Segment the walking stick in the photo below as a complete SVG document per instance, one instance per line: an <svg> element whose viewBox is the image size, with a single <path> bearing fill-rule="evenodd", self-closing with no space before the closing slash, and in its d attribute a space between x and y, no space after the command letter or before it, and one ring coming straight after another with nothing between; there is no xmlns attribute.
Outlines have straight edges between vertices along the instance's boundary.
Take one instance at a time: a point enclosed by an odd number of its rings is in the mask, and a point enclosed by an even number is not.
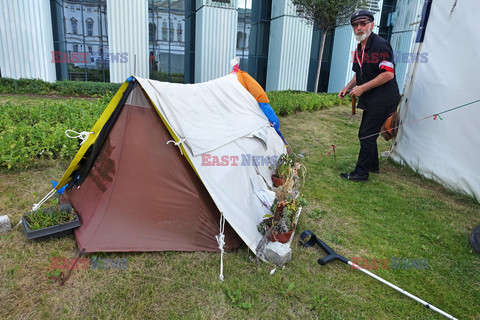
<svg viewBox="0 0 480 320"><path fill-rule="evenodd" d="M318 259L318 263L321 265L326 265L326 264L335 260L339 260L342 262L351 266L355 269L359 270L390 287L407 296L415 300L423 305L428 309L430 309L439 313L447 318L454 320L459 320L419 298L396 286L391 283L368 271L364 269L360 266L352 262L346 258L338 254L334 251L326 244L321 240L316 237L314 233L309 230L305 230L300 236L301 241L300 242L302 246L307 247L311 247L318 243L319 247L328 255L323 258ZM309 237L311 238L305 242L305 239Z"/></svg>
<svg viewBox="0 0 480 320"><path fill-rule="evenodd" d="M356 98L352 96L351 108L352 110L352 115L355 115L356 113ZM350 89L345 93L349 94L351 91L351 89Z"/></svg>

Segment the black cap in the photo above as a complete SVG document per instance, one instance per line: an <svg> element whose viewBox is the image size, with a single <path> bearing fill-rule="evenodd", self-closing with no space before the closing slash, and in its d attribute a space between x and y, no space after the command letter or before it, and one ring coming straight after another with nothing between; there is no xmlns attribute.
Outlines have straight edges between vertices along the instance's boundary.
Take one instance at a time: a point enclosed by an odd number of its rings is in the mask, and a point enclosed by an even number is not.
<svg viewBox="0 0 480 320"><path fill-rule="evenodd" d="M364 19L369 19L370 21L374 21L374 16L370 11L366 10L357 10L351 17L350 22L352 23L357 20Z"/></svg>

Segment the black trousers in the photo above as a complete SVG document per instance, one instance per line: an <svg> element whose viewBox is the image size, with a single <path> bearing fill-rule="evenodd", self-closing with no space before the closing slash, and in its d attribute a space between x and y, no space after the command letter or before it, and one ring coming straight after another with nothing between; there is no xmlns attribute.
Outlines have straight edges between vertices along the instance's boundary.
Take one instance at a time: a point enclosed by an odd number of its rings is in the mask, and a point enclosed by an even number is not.
<svg viewBox="0 0 480 320"><path fill-rule="evenodd" d="M395 111L398 104L399 103L386 107L382 110L375 110L363 111L361 123L359 130L358 136L360 140L360 150L356 166L354 172L360 175L368 175L369 172L379 170L379 163L377 141L381 127L390 114Z"/></svg>

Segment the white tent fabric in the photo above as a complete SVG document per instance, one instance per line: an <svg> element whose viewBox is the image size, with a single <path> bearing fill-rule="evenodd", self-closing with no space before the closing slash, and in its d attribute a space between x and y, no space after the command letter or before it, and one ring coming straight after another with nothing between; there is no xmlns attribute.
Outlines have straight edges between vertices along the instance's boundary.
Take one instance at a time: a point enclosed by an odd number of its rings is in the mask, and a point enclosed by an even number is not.
<svg viewBox="0 0 480 320"><path fill-rule="evenodd" d="M187 138L184 144L187 155L218 208L225 218L250 249L254 252L262 237L256 227L265 214L266 207L271 205L273 199L269 190L272 186L270 165L272 157L276 157L287 151L284 144L259 107L257 102L243 86L239 83L234 73L218 79L199 84L189 85L177 85L150 80L137 78L157 109L162 115L176 135L180 138ZM267 204L259 198L269 199Z"/></svg>
<svg viewBox="0 0 480 320"><path fill-rule="evenodd" d="M480 70L480 34L475 26L480 10L480 1L461 1L452 1L433 1L423 43L419 47L423 54L429 54L427 63L417 62L411 79L410 90L403 99L406 103L402 106L400 114L403 127L400 128L394 149L391 155L398 162L407 164L424 176L436 180L451 189L462 192L480 199L480 145L477 140L480 135L480 102L439 115L444 120L430 118L408 125L411 122L480 99L480 92L478 85Z"/></svg>
<svg viewBox="0 0 480 320"><path fill-rule="evenodd" d="M195 156L211 151L236 139L244 136L263 126L269 126L269 124L255 99L239 82L235 74L230 74L221 78L198 84L177 84L137 78L150 97L155 97L157 106L181 139L186 139L185 143L190 147Z"/></svg>

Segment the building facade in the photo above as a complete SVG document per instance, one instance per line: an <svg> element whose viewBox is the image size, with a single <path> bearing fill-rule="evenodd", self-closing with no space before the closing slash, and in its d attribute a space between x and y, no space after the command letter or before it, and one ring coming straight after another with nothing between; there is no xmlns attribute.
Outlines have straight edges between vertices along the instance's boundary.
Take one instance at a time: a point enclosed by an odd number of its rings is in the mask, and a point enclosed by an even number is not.
<svg viewBox="0 0 480 320"><path fill-rule="evenodd" d="M3 16L0 23L0 68L2 77L23 78L39 78L47 81L70 80L122 82L132 75L164 81L183 83L196 83L210 80L224 75L231 71L230 60L236 56L240 57L240 68L247 71L267 90L313 90L318 60L319 46L322 31L298 16L290 0L14 0L0 0L0 12ZM412 43L423 0L382 0L374 2L376 32L391 41L394 51L409 53ZM319 91L337 92L354 76L351 70L351 52L355 49L356 43L350 25L342 25L329 31L322 61ZM408 64L400 60L397 64L397 76L401 90Z"/></svg>

